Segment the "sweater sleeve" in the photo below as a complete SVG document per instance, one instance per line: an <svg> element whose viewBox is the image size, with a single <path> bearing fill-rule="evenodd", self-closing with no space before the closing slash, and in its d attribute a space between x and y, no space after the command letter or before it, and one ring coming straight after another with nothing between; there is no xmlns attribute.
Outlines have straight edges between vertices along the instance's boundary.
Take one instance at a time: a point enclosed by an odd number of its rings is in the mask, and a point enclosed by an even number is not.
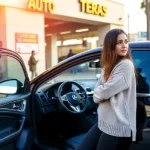
<svg viewBox="0 0 150 150"><path fill-rule="evenodd" d="M98 80L95 86L95 88L99 86L101 83L102 85L102 78L104 73L103 69Z"/></svg>
<svg viewBox="0 0 150 150"><path fill-rule="evenodd" d="M98 103L104 100L108 100L111 97L123 91L128 89L129 88L129 84L131 80L131 78L130 73L131 73L133 69L131 63L120 63L114 70L110 77L110 79L102 85L98 85L96 88L95 86L93 98L95 103Z"/></svg>

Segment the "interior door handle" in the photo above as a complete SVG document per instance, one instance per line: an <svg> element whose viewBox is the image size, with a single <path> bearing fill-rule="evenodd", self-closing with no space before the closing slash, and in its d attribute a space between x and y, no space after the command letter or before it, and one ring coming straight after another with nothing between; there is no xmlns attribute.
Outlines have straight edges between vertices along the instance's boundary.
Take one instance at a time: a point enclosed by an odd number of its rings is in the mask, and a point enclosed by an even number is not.
<svg viewBox="0 0 150 150"><path fill-rule="evenodd" d="M13 104L13 109L19 109L20 106L16 104Z"/></svg>
<svg viewBox="0 0 150 150"><path fill-rule="evenodd" d="M13 110L21 112L25 112L26 106L26 100L19 100L21 101L17 101L10 103L5 104L2 106L0 108L1 109Z"/></svg>

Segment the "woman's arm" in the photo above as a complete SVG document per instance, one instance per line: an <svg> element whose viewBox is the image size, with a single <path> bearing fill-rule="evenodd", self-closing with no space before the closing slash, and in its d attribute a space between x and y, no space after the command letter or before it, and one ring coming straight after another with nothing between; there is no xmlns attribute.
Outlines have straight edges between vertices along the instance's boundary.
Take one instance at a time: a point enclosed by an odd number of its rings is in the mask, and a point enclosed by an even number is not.
<svg viewBox="0 0 150 150"><path fill-rule="evenodd" d="M104 72L103 70L102 70L99 78L95 86L95 88L100 85L102 84L102 80Z"/></svg>
<svg viewBox="0 0 150 150"><path fill-rule="evenodd" d="M102 85L98 85L96 88L95 86L93 98L95 103L98 103L104 100L108 100L111 97L123 91L128 89L129 88L129 84L132 78L132 75L130 74L134 73L133 65L130 63L126 63L122 62L124 63L119 64L115 69L110 77L107 82L106 82Z"/></svg>

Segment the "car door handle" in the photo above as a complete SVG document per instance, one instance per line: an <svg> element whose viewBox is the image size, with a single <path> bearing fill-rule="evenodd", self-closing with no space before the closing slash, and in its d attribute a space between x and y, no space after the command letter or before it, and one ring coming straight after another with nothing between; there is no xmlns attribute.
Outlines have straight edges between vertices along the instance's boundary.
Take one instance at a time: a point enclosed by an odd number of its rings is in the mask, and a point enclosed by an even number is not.
<svg viewBox="0 0 150 150"><path fill-rule="evenodd" d="M146 97L144 98L149 97L150 97L150 94L144 93L137 93L137 97Z"/></svg>
<svg viewBox="0 0 150 150"><path fill-rule="evenodd" d="M12 105L12 109L20 111L24 111L26 106L26 101L24 99L23 101L17 102Z"/></svg>

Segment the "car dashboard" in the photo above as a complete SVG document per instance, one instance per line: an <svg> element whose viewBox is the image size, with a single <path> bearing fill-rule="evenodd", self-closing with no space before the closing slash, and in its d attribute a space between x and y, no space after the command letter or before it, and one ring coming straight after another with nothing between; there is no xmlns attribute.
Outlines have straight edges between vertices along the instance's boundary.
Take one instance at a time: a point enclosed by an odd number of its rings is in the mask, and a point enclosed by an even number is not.
<svg viewBox="0 0 150 150"><path fill-rule="evenodd" d="M64 82L58 82L56 83L50 84L48 83L40 88L36 93L36 98L38 101L39 106L41 111L41 113L45 114L58 111L57 106L59 105L58 90L59 86ZM87 96L87 106L86 111L94 111L97 106L93 101L93 90L95 85L97 81L96 79L93 79L89 80L77 80L73 81L81 85L85 91ZM62 95L66 94L66 93L74 91L75 92L80 92L80 90L75 86L67 85L67 87L63 88L62 93Z"/></svg>

